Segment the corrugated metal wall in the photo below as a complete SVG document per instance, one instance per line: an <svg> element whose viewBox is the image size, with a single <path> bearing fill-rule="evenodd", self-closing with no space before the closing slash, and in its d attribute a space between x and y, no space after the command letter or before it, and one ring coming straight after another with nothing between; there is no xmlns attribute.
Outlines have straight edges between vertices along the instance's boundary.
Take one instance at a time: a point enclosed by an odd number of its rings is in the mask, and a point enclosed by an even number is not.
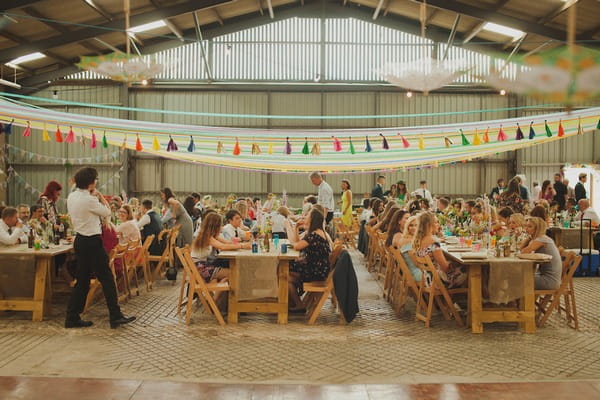
<svg viewBox="0 0 600 400"><path fill-rule="evenodd" d="M283 127L337 128L411 126L514 117L515 112L499 111L487 113L480 110L504 108L515 103L517 99L496 95L462 94L432 94L428 96L416 95L409 99L404 94L388 92L253 92L140 89L129 91L129 105L133 107L230 113L291 115L354 115L363 114L384 115L479 110L472 114L445 116L336 121L332 120L279 120L173 116L154 113L131 113L130 118L174 123L275 128ZM118 193L128 177L128 192L138 197L149 197L156 201L160 187L168 186L181 195L196 191L202 194L212 194L216 199L224 200L230 192L246 196L263 195L268 192L281 193L286 190L292 205L299 206L303 196L316 191L305 175L266 174L218 168L130 154L129 163L131 172L121 174L121 180L115 179L104 191L114 194ZM514 152L498 155L487 160L434 168L385 173L390 183L401 179L405 180L410 191L417 188L420 180L427 180L430 188L436 193L454 196L470 196L489 192L498 177L508 178L513 168ZM547 179L564 162L593 162L600 149L592 134L581 136L517 151L518 172L527 174L529 181ZM44 143L38 138L23 138L18 134L11 136L11 144L30 152L64 158L77 158L108 154L117 151L116 160L97 162L109 164L99 167L102 182L107 182L125 160L116 147L92 150L85 146ZM38 162L35 158L15 164L15 168L23 178L35 188L41 190L47 180L56 179L64 183L77 166L64 167L61 163ZM121 104L120 86L54 87L61 99L110 104ZM341 179L349 178L357 200L370 191L377 174L358 174L354 175L332 175L325 177L338 193ZM9 186L9 203L32 202L35 197L20 188L18 181ZM119 112L78 107L63 108L70 112L118 117ZM55 127L48 126L49 132L53 134ZM51 92L44 92L39 95L51 96ZM69 127L61 127L64 133Z"/></svg>

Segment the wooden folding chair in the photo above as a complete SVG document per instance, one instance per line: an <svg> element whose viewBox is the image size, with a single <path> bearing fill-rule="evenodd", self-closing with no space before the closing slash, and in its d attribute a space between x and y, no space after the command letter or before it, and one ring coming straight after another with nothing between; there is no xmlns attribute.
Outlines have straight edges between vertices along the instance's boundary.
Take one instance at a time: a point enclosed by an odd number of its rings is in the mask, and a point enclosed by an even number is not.
<svg viewBox="0 0 600 400"><path fill-rule="evenodd" d="M173 265L175 242L179 232L180 226L178 225L170 229L161 231L158 237L159 242L165 240L165 247L162 254L158 256L152 255L148 255L148 261L157 263L152 274L152 279L155 280L162 279L165 275L167 266Z"/></svg>
<svg viewBox="0 0 600 400"><path fill-rule="evenodd" d="M398 250L392 246L388 247L388 251L397 265L393 279L393 285L390 289L391 293L390 296L392 300L392 307L398 315L403 308L404 308L409 295L412 296L416 303L418 301L420 289L419 286L421 282L416 282L403 257L399 250Z"/></svg>
<svg viewBox="0 0 600 400"><path fill-rule="evenodd" d="M356 247L355 237L358 231L356 230L350 230L348 226L347 227L341 218L334 218L334 222L336 226L336 236L341 240L344 245L348 247L348 245L355 249Z"/></svg>
<svg viewBox="0 0 600 400"><path fill-rule="evenodd" d="M145 263L145 258L142 251L142 246L139 240L134 240L127 244L128 248L126 256L126 264L125 266L127 285L130 297L132 297L132 291L133 287L132 283L135 284L136 295L139 296L139 285L138 270L141 268L147 281Z"/></svg>
<svg viewBox="0 0 600 400"><path fill-rule="evenodd" d="M365 230L367 234L368 240L368 249L365 261L365 266L369 272L374 270L375 259L376 249L376 237L374 228L370 224L365 224Z"/></svg>
<svg viewBox="0 0 600 400"><path fill-rule="evenodd" d="M126 245L116 245L111 251L109 255L109 267L111 270L117 291L118 302L121 303L127 300L129 296L125 276L125 262L128 246ZM90 288L87 295L83 313L87 312L102 291L102 286L97 278L90 279ZM122 274L117 275L115 268L115 263L118 259L122 266ZM119 286L120 283L121 289Z"/></svg>
<svg viewBox="0 0 600 400"><path fill-rule="evenodd" d="M386 256L386 248L385 244L387 240L388 233L383 233L375 230L376 238L376 252L375 257L377 261L377 279L385 279Z"/></svg>
<svg viewBox="0 0 600 400"><path fill-rule="evenodd" d="M152 290L153 286L152 273L151 275L149 260L148 261L149 253L149 248L151 245L155 236L156 235L148 235L142 245L141 249L135 261L136 268L142 268L147 291Z"/></svg>
<svg viewBox="0 0 600 400"><path fill-rule="evenodd" d="M383 298L387 300L391 303L392 299L392 288L394 285L394 278L397 273L397 266L395 261L390 253L388 248L384 247L383 263L385 266L385 270L383 286Z"/></svg>
<svg viewBox="0 0 600 400"><path fill-rule="evenodd" d="M438 307L447 321L453 316L459 326L464 327L464 323L462 318L454 306L452 295L459 294L467 294L467 288L459 288L447 289L441 279L429 256L421 257L416 256L413 252L417 267L422 270L423 276L419 289L419 295L417 300L416 317L419 320L424 321L425 327L429 327L430 325L434 302ZM429 273L431 277L431 284L428 286L426 282L426 277ZM425 298L427 298L427 304L425 304Z"/></svg>
<svg viewBox="0 0 600 400"><path fill-rule="evenodd" d="M330 271L325 281L304 282L303 287L306 294L303 299L303 302L309 313L308 325L313 325L321 310L329 296L331 294L334 306L337 306L337 301L334 290L333 281L333 276L335 265L340 254L343 249L343 245L337 241L329 257L330 263Z"/></svg>
<svg viewBox="0 0 600 400"><path fill-rule="evenodd" d="M568 325L577 330L578 330L578 319L575 298L573 280L573 276L582 259L582 255L577 255L573 252L560 252L564 258L560 288L553 290L535 290L537 311L536 315L537 325L540 328L544 326L550 316L556 309L559 313L564 310ZM564 301L564 305L561 304L561 297Z"/></svg>
<svg viewBox="0 0 600 400"><path fill-rule="evenodd" d="M189 246L183 248L175 247L175 252L184 268L189 282L186 316L186 324L190 324L191 320L192 306L194 294L197 294L200 301L207 312L212 312L215 316L220 325L225 325L225 321L214 300L212 293L223 292L228 292L230 287L228 282L214 282L206 283L198 271L191 257Z"/></svg>

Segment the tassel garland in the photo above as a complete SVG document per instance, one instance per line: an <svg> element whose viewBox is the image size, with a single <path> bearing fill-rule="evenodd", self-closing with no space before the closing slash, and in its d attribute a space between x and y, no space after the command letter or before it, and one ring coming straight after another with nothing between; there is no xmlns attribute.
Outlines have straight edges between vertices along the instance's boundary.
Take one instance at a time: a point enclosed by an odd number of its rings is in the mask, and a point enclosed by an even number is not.
<svg viewBox="0 0 600 400"><path fill-rule="evenodd" d="M58 143L62 143L63 141L62 133L61 132L59 126L57 126L57 129L55 133L55 141Z"/></svg>
<svg viewBox="0 0 600 400"><path fill-rule="evenodd" d="M139 137L139 134L137 134L136 137L136 143L135 150L139 152L143 150L143 147L141 141Z"/></svg>
<svg viewBox="0 0 600 400"><path fill-rule="evenodd" d="M547 120L545 120L545 129L547 137L552 137L552 132L547 122Z"/></svg>
<svg viewBox="0 0 600 400"><path fill-rule="evenodd" d="M292 149L291 144L289 140L289 137L287 137L286 140L285 150L285 154L290 154L292 153Z"/></svg>
<svg viewBox="0 0 600 400"><path fill-rule="evenodd" d="M153 142L152 149L155 151L159 151L160 149L160 144L155 134L153 138Z"/></svg>
<svg viewBox="0 0 600 400"><path fill-rule="evenodd" d="M238 138L236 138L236 141L233 150L233 155L240 155L241 151L241 150Z"/></svg>
<svg viewBox="0 0 600 400"><path fill-rule="evenodd" d="M71 126L69 131L65 140L66 143L74 143L75 141L75 135L72 126Z"/></svg>
<svg viewBox="0 0 600 400"><path fill-rule="evenodd" d="M516 138L516 140L522 140L524 137L524 135L519 124L520 123L517 123Z"/></svg>
<svg viewBox="0 0 600 400"><path fill-rule="evenodd" d="M105 132L104 130L103 135L102 144L103 148L108 148L108 144Z"/></svg>
<svg viewBox="0 0 600 400"><path fill-rule="evenodd" d="M196 148L194 141L192 136L190 134L190 142L187 148L188 152L194 152Z"/></svg>
<svg viewBox="0 0 600 400"><path fill-rule="evenodd" d="M336 138L333 136L332 135L333 143L333 147L334 151L338 152L342 150L342 146L340 140Z"/></svg>
<svg viewBox="0 0 600 400"><path fill-rule="evenodd" d="M534 130L533 127L533 120L530 124L529 131L529 138L530 140L535 138L536 135Z"/></svg>
<svg viewBox="0 0 600 400"><path fill-rule="evenodd" d="M502 125L500 125L500 127L499 132L497 137L497 141L505 141L507 140L507 136L504 131L502 127Z"/></svg>
<svg viewBox="0 0 600 400"><path fill-rule="evenodd" d="M563 137L565 134L564 129L562 124L562 120L559 120L558 133L558 137Z"/></svg>
<svg viewBox="0 0 600 400"><path fill-rule="evenodd" d="M305 138L305 143L302 149L302 154L307 155L310 153L309 147L308 140L309 139Z"/></svg>
<svg viewBox="0 0 600 400"><path fill-rule="evenodd" d="M379 134L382 138L382 147L383 149L388 150L390 148L388 142L386 138L383 134Z"/></svg>
<svg viewBox="0 0 600 400"><path fill-rule="evenodd" d="M46 125L44 122L44 126L42 134L42 138L43 142L47 142L50 141L50 137L47 130Z"/></svg>
<svg viewBox="0 0 600 400"><path fill-rule="evenodd" d="M366 143L365 152L371 152L372 150L371 144L370 144L368 136L366 136Z"/></svg>
<svg viewBox="0 0 600 400"><path fill-rule="evenodd" d="M27 121L27 126L23 133L23 137L30 137L31 135L31 130L30 123L31 122Z"/></svg>
<svg viewBox="0 0 600 400"><path fill-rule="evenodd" d="M351 154L355 154L355 150L351 137L349 137L349 151Z"/></svg>

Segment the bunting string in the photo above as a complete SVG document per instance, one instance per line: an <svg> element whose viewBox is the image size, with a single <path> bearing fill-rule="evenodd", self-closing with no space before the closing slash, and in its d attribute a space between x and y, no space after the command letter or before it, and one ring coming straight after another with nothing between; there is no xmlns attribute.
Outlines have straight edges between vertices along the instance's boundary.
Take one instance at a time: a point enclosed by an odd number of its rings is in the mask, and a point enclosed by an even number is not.
<svg viewBox="0 0 600 400"><path fill-rule="evenodd" d="M30 162L35 161L40 161L54 163L58 165L63 164L70 164L75 165L88 164L96 162L111 161L118 161L120 156L120 152L116 150L112 152L95 156L85 157L56 157L45 154L32 152L10 144L5 144L5 152L4 159L9 163L16 162L17 158L21 161L26 161Z"/></svg>

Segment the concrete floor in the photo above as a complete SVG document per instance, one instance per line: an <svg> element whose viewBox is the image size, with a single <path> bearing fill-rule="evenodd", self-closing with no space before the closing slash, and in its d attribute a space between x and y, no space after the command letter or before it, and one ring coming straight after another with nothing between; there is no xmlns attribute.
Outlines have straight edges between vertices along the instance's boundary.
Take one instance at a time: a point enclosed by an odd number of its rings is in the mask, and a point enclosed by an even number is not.
<svg viewBox="0 0 600 400"><path fill-rule="evenodd" d="M213 317L197 310L189 327L175 311L178 287L162 281L149 293L143 292L123 306L125 313L139 316L137 322L116 330L109 329L104 303L96 304L87 317L96 323L91 329L66 330L62 327L67 296L55 294L52 315L42 323L31 322L29 313L7 312L0 316L0 376L25 376L185 381L235 384L390 384L594 380L600 378L600 315L597 310L600 278L582 278L575 281L581 328L578 332L568 328L558 315L553 316L547 326L533 335L526 335L510 324L487 324L483 335L474 335L437 315L430 330L415 321L412 302L406 312L398 318L382 298L379 284L366 272L359 253L352 253L360 283L360 314L350 325L342 325L328 302L315 326L307 326L303 316L292 316L288 325L277 325L275 316L254 315L242 316L238 325L219 326Z"/></svg>

